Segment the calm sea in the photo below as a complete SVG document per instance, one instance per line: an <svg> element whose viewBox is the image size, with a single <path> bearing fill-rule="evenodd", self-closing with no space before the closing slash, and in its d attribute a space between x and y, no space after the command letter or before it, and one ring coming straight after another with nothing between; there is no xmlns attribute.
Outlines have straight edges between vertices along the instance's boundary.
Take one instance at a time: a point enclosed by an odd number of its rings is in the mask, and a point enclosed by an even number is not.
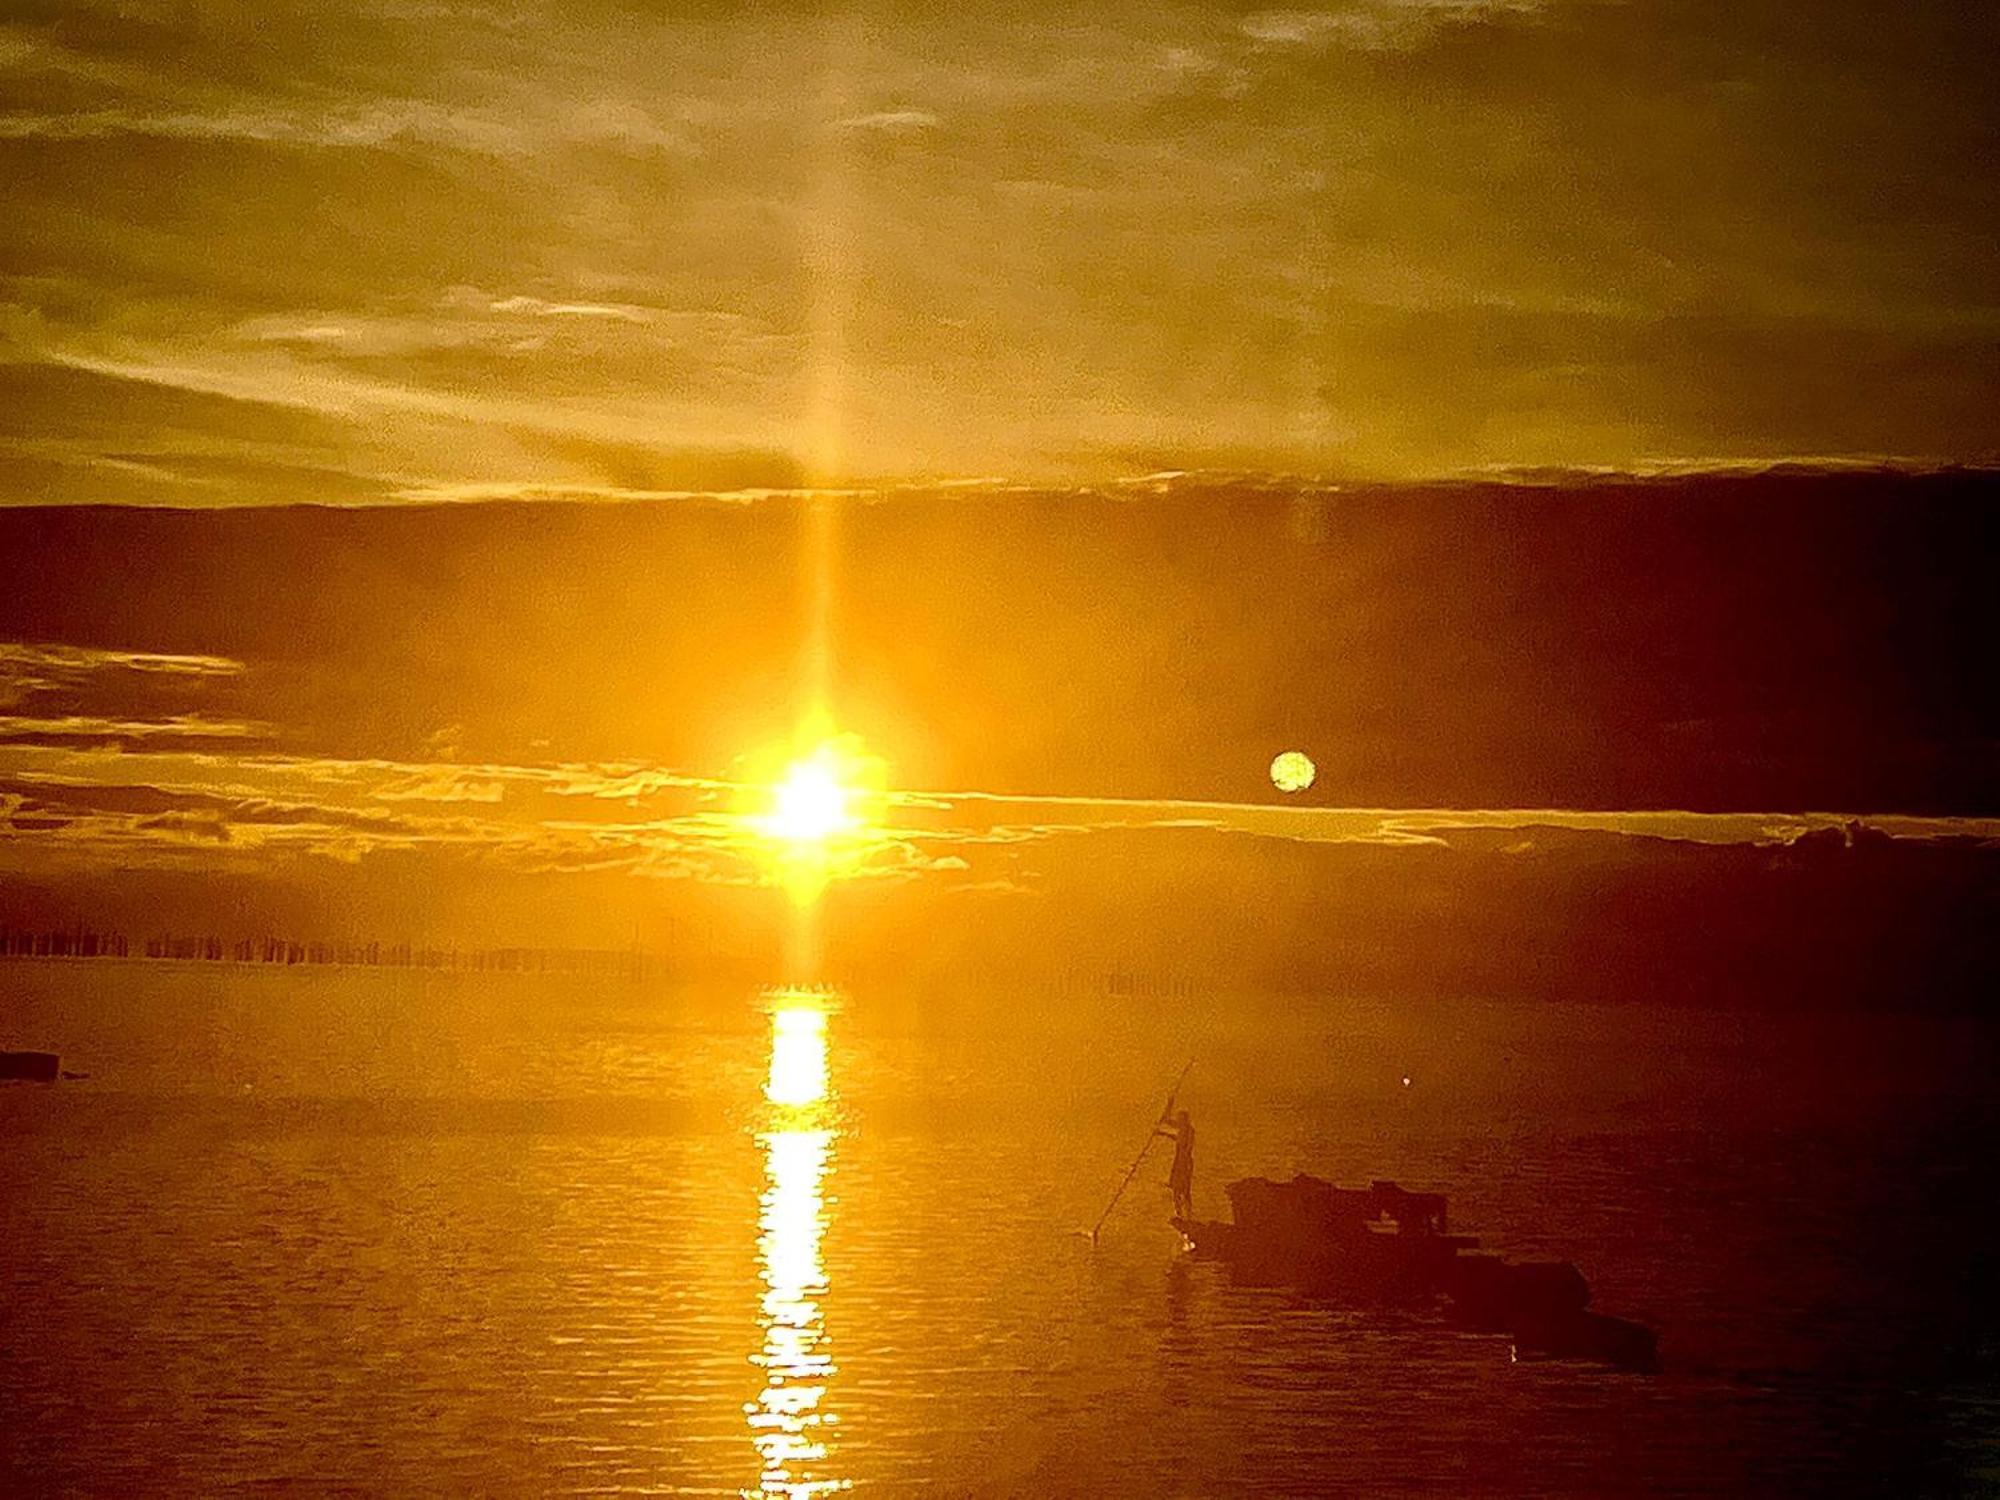
<svg viewBox="0 0 2000 1500"><path fill-rule="evenodd" d="M84 1081L0 1087L0 1487L10 1494L677 1494L1262 1495L1971 1494L2000 1492L2000 1408L1991 1271L1991 1035L1968 1021L1226 995L1167 1003L940 992L920 997L684 992L606 980L96 963L0 964L0 1045L59 1049ZM1601 1308L1657 1326L1667 1370L1656 1378L1512 1358L1505 1339L1457 1334L1422 1313L1364 1314L1231 1286L1166 1227L1165 1153L1152 1157L1094 1247L1082 1236L1142 1142L1166 1086L1188 1057L1202 1209L1222 1214L1221 1183L1243 1174L1385 1177L1451 1195L1455 1223L1509 1254L1576 1260Z"/></svg>

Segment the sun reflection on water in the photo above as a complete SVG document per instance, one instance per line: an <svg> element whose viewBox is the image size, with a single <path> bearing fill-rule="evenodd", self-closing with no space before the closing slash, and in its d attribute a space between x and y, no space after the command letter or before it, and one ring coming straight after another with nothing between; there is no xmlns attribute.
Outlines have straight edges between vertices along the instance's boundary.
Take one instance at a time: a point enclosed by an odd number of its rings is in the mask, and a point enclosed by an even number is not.
<svg viewBox="0 0 2000 1500"><path fill-rule="evenodd" d="M829 1473L830 1437L839 1420L826 1397L837 1368L828 1348L821 1303L828 1287L821 1246L828 1218L825 1179L832 1168L837 1132L828 1109L827 1011L817 997L786 992L773 998L770 1066L764 1094L772 1107L766 1129L758 1136L766 1160L759 1219L764 1347L750 1359L765 1372L765 1388L744 1410L762 1465L760 1484L745 1495L800 1500L845 1489L852 1483Z"/></svg>
<svg viewBox="0 0 2000 1500"><path fill-rule="evenodd" d="M825 1011L810 1001L785 999L772 1012L773 1032L769 1073L765 1088L766 1098L776 1106L806 1106L824 1100L828 1082Z"/></svg>

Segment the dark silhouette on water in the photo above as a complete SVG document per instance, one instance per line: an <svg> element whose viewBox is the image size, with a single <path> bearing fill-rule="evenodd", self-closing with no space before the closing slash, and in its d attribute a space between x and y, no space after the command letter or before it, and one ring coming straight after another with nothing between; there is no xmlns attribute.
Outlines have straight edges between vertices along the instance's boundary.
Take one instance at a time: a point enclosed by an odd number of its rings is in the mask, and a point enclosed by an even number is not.
<svg viewBox="0 0 2000 1500"><path fill-rule="evenodd" d="M1518 1352L1600 1360L1621 1369L1650 1372L1658 1370L1656 1335L1640 1324L1588 1311L1589 1286L1575 1266L1564 1262L1513 1263L1478 1251L1477 1237L1447 1232L1447 1206L1443 1195L1410 1192L1389 1181L1375 1181L1366 1190L1349 1190L1301 1173L1286 1184L1255 1177L1228 1184L1234 1222L1198 1221L1178 1210L1173 1222L1197 1256L1226 1262L1233 1280L1244 1284L1294 1287L1308 1295L1361 1304L1405 1304L1443 1298L1452 1321L1471 1331L1509 1333Z"/></svg>
<svg viewBox="0 0 2000 1500"><path fill-rule="evenodd" d="M55 1082L59 1075L59 1054L39 1051L0 1051L0 1080L15 1080L35 1082Z"/></svg>
<svg viewBox="0 0 2000 1500"><path fill-rule="evenodd" d="M1169 1174L1169 1185L1173 1198L1175 1219L1192 1219L1192 1195L1195 1133L1187 1110L1182 1109L1169 1115L1165 1112L1155 1130L1155 1135L1170 1138L1175 1142L1175 1151Z"/></svg>
<svg viewBox="0 0 2000 1500"><path fill-rule="evenodd" d="M1095 1224L1087 1232L1087 1236L1094 1244L1100 1230L1149 1153L1153 1143L1162 1133L1157 1122L1133 1160ZM1165 1122L1173 1112L1178 1092L1193 1064L1191 1057L1177 1077L1168 1095L1160 1117L1160 1122ZM1191 1142L1190 1138L1189 1177L1191 1186Z"/></svg>

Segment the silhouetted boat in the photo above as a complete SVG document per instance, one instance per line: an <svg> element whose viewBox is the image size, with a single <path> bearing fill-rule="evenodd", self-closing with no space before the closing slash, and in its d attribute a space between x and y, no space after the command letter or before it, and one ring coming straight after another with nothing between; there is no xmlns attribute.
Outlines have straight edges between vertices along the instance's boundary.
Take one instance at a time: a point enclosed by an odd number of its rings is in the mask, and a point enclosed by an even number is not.
<svg viewBox="0 0 2000 1500"><path fill-rule="evenodd" d="M1286 1184L1253 1177L1227 1185L1234 1221L1173 1220L1196 1255L1226 1262L1233 1279L1243 1284L1290 1286L1310 1295L1352 1303L1404 1303L1441 1299L1453 1322L1470 1330L1510 1334L1517 1353L1600 1360L1625 1370L1657 1370L1657 1337L1641 1324L1588 1311L1589 1285L1574 1265L1561 1262L1514 1263L1478 1251L1477 1237L1448 1232L1446 1201L1442 1195L1410 1192L1392 1182L1376 1181L1366 1189L1346 1189L1302 1173Z"/></svg>
<svg viewBox="0 0 2000 1500"><path fill-rule="evenodd" d="M0 1051L0 1080L13 1080L37 1082L55 1082L59 1075L59 1054L34 1051Z"/></svg>

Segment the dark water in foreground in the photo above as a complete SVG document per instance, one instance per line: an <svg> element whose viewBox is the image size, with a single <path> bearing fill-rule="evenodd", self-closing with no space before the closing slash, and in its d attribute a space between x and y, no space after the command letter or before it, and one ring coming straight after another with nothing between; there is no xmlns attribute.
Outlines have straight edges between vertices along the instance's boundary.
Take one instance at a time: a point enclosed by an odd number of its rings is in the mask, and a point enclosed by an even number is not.
<svg viewBox="0 0 2000 1500"><path fill-rule="evenodd" d="M0 967L0 1040L61 1049L88 1082L0 1088L0 1481L7 1493L513 1493L1139 1495L1488 1494L1971 1494L2000 1492L2000 1422L1990 1271L1986 1033L1937 1020L1727 1016L1620 1008L1218 997L1180 1007L942 995L917 1008L846 996L821 1017L800 1001L662 995L602 981L11 963ZM1455 1220L1509 1253L1578 1260L1601 1308L1657 1325L1668 1370L1651 1380L1561 1363L1512 1363L1504 1340L1455 1334L1420 1316L1360 1315L1230 1286L1165 1228L1164 1156L1156 1158L1093 1250L1080 1236L1139 1143L1160 1091L1191 1050L1203 1208L1221 1212L1220 1182L1245 1173L1387 1176L1452 1194Z"/></svg>

